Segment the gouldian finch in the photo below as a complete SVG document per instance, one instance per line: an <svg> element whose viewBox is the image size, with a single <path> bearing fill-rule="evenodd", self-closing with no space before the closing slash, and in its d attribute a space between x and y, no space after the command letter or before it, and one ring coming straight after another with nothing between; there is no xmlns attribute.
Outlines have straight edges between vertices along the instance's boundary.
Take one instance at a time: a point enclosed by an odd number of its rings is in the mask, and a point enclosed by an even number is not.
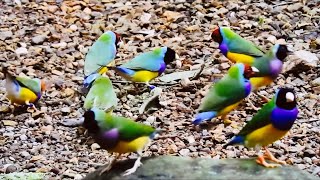
<svg viewBox="0 0 320 180"><path fill-rule="evenodd" d="M118 100L115 92L113 88L112 83L108 77L105 77L100 75L100 77L97 77L93 83L86 97L84 104L84 109L89 110L93 108L97 108L101 110L103 110L107 112L111 111L112 109L116 107Z"/></svg>
<svg viewBox="0 0 320 180"><path fill-rule="evenodd" d="M166 69L166 65L171 62L176 58L178 58L178 57L175 51L168 47L162 47L160 48L156 48L152 51L141 54L136 57L130 61L126 63L119 66L113 67L109 67L115 70L120 75L126 79L135 82L143 82L147 84L152 90L156 87L151 85L148 82L162 74L165 70Z"/></svg>
<svg viewBox="0 0 320 180"><path fill-rule="evenodd" d="M209 120L217 116L221 116L225 123L231 123L225 119L226 115L235 108L237 107L240 102L250 94L251 90L251 84L249 80L253 75L259 71L254 67L249 66L241 63L237 63L230 68L227 73L221 80L214 84L212 86L207 94L203 99L198 111L199 111L194 120L193 124L197 125L205 120Z"/></svg>
<svg viewBox="0 0 320 180"><path fill-rule="evenodd" d="M107 67L101 67L101 65L105 65L106 66L110 64L112 64L117 52L117 46L121 39L120 35L114 32L110 31L106 31L106 32L102 34L89 50L85 58L84 71L85 78L84 83L84 87L88 87L93 80L100 74L107 72Z"/></svg>
<svg viewBox="0 0 320 180"><path fill-rule="evenodd" d="M266 86L272 83L278 76L281 73L284 59L286 58L289 52L287 46L285 45L275 44L265 55L259 58L256 58L252 64L251 65L257 68L260 71L255 75L258 77L251 78L250 81L252 85L252 91L256 91L257 90L261 87Z"/></svg>
<svg viewBox="0 0 320 180"><path fill-rule="evenodd" d="M234 144L241 144L249 148L253 148L260 149L262 146L266 151L265 156L262 156L259 152L256 162L266 167L272 167L281 166L278 164L270 164L265 161L265 158L277 163L286 164L286 163L275 158L269 151L266 146L280 139L287 134L293 125L298 115L298 110L295 95L293 89L287 88L281 88L277 90L277 91L273 99L263 106L258 112L244 127L226 146Z"/></svg>
<svg viewBox="0 0 320 180"><path fill-rule="evenodd" d="M230 60L233 62L238 63L242 63L251 65L256 58L261 57L264 55L264 51L250 41L247 40L243 38L231 30L230 28L226 27L219 27L213 31L211 35L211 37L215 42L219 43L219 48L224 56L225 56Z"/></svg>
<svg viewBox="0 0 320 180"><path fill-rule="evenodd" d="M6 79L5 88L6 86L7 97L10 101L11 103L21 105L26 105L31 108L36 109L34 105L41 97L44 90L45 90L46 86L44 81L37 78L31 79L27 77L16 77L11 75L7 70L7 68L3 68L3 72L5 75Z"/></svg>
<svg viewBox="0 0 320 180"><path fill-rule="evenodd" d="M142 150L150 144L152 139L157 135L157 131L150 126L135 122L133 120L123 117L117 116L110 114L95 108L85 112L84 117L84 121L83 125L88 131L99 145L101 148L105 149L109 152L113 152L118 153L118 157L120 154L132 152L137 152L139 157L135 162L133 167L127 170L123 175L128 175L134 173L139 166L143 164L141 162ZM107 167L102 170L100 174L101 174L111 169L112 165L117 158L116 158L109 163Z"/></svg>

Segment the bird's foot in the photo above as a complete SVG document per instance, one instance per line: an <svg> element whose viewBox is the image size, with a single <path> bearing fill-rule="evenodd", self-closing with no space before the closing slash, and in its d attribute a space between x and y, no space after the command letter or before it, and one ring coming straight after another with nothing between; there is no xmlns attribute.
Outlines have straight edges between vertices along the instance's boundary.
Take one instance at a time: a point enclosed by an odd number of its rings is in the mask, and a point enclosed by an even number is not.
<svg viewBox="0 0 320 180"><path fill-rule="evenodd" d="M256 111L260 110L261 108L256 107L249 98L248 100L248 104L249 102L250 107Z"/></svg>
<svg viewBox="0 0 320 180"><path fill-rule="evenodd" d="M35 106L33 103L30 103L26 105L28 106L27 110L29 112L35 112L39 111Z"/></svg>
<svg viewBox="0 0 320 180"><path fill-rule="evenodd" d="M284 161L278 159L274 157L268 149L266 149L266 151L264 155L264 158L271 161L279 164L285 165L288 164Z"/></svg>
<svg viewBox="0 0 320 180"><path fill-rule="evenodd" d="M100 176L104 173L109 171L112 167L112 163L109 163L106 167L101 170L99 174Z"/></svg>
<svg viewBox="0 0 320 180"><path fill-rule="evenodd" d="M151 91L155 89L157 87L153 85L148 85L148 87L149 87Z"/></svg>
<svg viewBox="0 0 320 180"><path fill-rule="evenodd" d="M123 176L126 176L131 174L135 172L136 172L137 168L141 166L142 164L140 160L142 158L138 158L135 162L133 167L130 169L126 170L123 174Z"/></svg>
<svg viewBox="0 0 320 180"><path fill-rule="evenodd" d="M223 119L223 123L228 126L228 125L232 124L232 121L228 119Z"/></svg>
<svg viewBox="0 0 320 180"><path fill-rule="evenodd" d="M263 156L258 156L257 160L256 158L256 163L268 168L274 168L282 166L279 164L271 164L266 162Z"/></svg>
<svg viewBox="0 0 320 180"><path fill-rule="evenodd" d="M266 103L270 101L270 99L269 99L263 95L262 95L258 93L257 94L259 97L260 95L260 99L261 98L263 103Z"/></svg>
<svg viewBox="0 0 320 180"><path fill-rule="evenodd" d="M233 123L231 125L232 128L237 129L239 128L237 124Z"/></svg>

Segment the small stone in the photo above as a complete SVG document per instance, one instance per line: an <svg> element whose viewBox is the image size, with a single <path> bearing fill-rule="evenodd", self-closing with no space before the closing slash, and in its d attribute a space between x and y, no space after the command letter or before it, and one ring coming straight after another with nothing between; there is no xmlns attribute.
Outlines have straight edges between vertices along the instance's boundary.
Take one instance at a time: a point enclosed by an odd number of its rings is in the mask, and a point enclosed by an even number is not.
<svg viewBox="0 0 320 180"><path fill-rule="evenodd" d="M10 110L9 106L0 106L0 112L4 112L5 113L10 111Z"/></svg>
<svg viewBox="0 0 320 180"><path fill-rule="evenodd" d="M83 11L85 13L89 15L91 14L92 10L90 8L86 7Z"/></svg>
<svg viewBox="0 0 320 180"><path fill-rule="evenodd" d="M53 168L49 171L52 172L55 174L59 174L60 172L60 170L56 168Z"/></svg>
<svg viewBox="0 0 320 180"><path fill-rule="evenodd" d="M294 3L290 5L287 7L287 10L290 12L295 12L299 10L305 6L301 3Z"/></svg>
<svg viewBox="0 0 320 180"><path fill-rule="evenodd" d="M74 24L70 26L69 29L73 31L77 31L78 28L77 25Z"/></svg>
<svg viewBox="0 0 320 180"><path fill-rule="evenodd" d="M314 86L319 86L320 84L320 77L319 77L315 79L310 83Z"/></svg>
<svg viewBox="0 0 320 180"><path fill-rule="evenodd" d="M179 151L179 155L180 154L183 156L189 156L187 155L191 152L190 151L189 149L182 149Z"/></svg>
<svg viewBox="0 0 320 180"><path fill-rule="evenodd" d="M61 112L66 113L70 113L71 111L70 107L63 107L62 109L61 107Z"/></svg>
<svg viewBox="0 0 320 180"><path fill-rule="evenodd" d="M47 126L43 126L40 128L42 132L43 132L48 135L51 134L52 129L53 131L53 126L49 125Z"/></svg>
<svg viewBox="0 0 320 180"><path fill-rule="evenodd" d="M301 78L296 78L295 80L290 83L296 86L303 86L306 82L300 79Z"/></svg>
<svg viewBox="0 0 320 180"><path fill-rule="evenodd" d="M100 147L100 145L96 143L93 143L91 146L91 148L93 151L99 149Z"/></svg>
<svg viewBox="0 0 320 180"><path fill-rule="evenodd" d="M54 74L60 76L64 75L64 73L60 71L56 70L52 70L52 74Z"/></svg>
<svg viewBox="0 0 320 180"><path fill-rule="evenodd" d="M178 152L178 149L176 145L174 144L170 144L168 148L169 154L170 154Z"/></svg>
<svg viewBox="0 0 320 180"><path fill-rule="evenodd" d="M158 152L158 146L156 145L152 145L152 147L151 145L149 149L154 152Z"/></svg>
<svg viewBox="0 0 320 180"><path fill-rule="evenodd" d="M319 60L319 59L316 55L316 54L310 52L305 50L298 50L300 51L296 51L294 54L299 58L303 60L309 65L313 67L316 67Z"/></svg>
<svg viewBox="0 0 320 180"><path fill-rule="evenodd" d="M187 139L190 144L194 143L195 141L194 136L189 136Z"/></svg>
<svg viewBox="0 0 320 180"><path fill-rule="evenodd" d="M6 174L11 173L12 173L17 171L17 167L13 165L10 165L6 167L5 173L8 173Z"/></svg>
<svg viewBox="0 0 320 180"><path fill-rule="evenodd" d="M31 163L27 163L29 164L26 164L25 168L28 169L34 168L35 166L35 164Z"/></svg>
<svg viewBox="0 0 320 180"><path fill-rule="evenodd" d="M145 120L147 121L151 124L153 124L155 122L156 118L155 116L150 116Z"/></svg>
<svg viewBox="0 0 320 180"><path fill-rule="evenodd" d="M271 35L269 36L268 36L267 40L272 43L275 44L275 43L277 39L275 36Z"/></svg>
<svg viewBox="0 0 320 180"><path fill-rule="evenodd" d="M53 140L55 140L59 141L60 140L60 136L59 133L52 133L51 136Z"/></svg>
<svg viewBox="0 0 320 180"><path fill-rule="evenodd" d="M227 69L231 66L227 63L221 63L220 66L222 69Z"/></svg>
<svg viewBox="0 0 320 180"><path fill-rule="evenodd" d="M48 7L48 11L52 13L55 13L57 11L58 7L59 6L49 5Z"/></svg>
<svg viewBox="0 0 320 180"><path fill-rule="evenodd" d="M8 38L13 36L13 33L10 31L3 31L5 32L0 32L0 40L4 40L8 39Z"/></svg>
<svg viewBox="0 0 320 180"><path fill-rule="evenodd" d="M28 50L24 47L20 47L16 49L15 52L18 56L22 55L23 54L28 54Z"/></svg>
<svg viewBox="0 0 320 180"><path fill-rule="evenodd" d="M66 42L59 42L61 43L52 44L51 46L58 49L59 48L66 48L67 44Z"/></svg>
<svg viewBox="0 0 320 180"><path fill-rule="evenodd" d="M2 121L5 127L6 126L16 126L18 123L14 121L8 120L2 120Z"/></svg>
<svg viewBox="0 0 320 180"><path fill-rule="evenodd" d="M22 157L27 157L31 155L27 152L27 151L23 151L20 153Z"/></svg>
<svg viewBox="0 0 320 180"><path fill-rule="evenodd" d="M28 161L30 162L34 162L40 160L44 158L42 155L38 155L40 156L34 156Z"/></svg>
<svg viewBox="0 0 320 180"><path fill-rule="evenodd" d="M33 37L31 41L32 41L33 44L41 44L45 41L46 37L45 35L39 35L34 37Z"/></svg>
<svg viewBox="0 0 320 180"><path fill-rule="evenodd" d="M24 141L27 140L27 136L24 134L23 133L20 137L20 140Z"/></svg>
<svg viewBox="0 0 320 180"><path fill-rule="evenodd" d="M79 174L76 174L74 177L75 180L78 180L83 179L83 176Z"/></svg>

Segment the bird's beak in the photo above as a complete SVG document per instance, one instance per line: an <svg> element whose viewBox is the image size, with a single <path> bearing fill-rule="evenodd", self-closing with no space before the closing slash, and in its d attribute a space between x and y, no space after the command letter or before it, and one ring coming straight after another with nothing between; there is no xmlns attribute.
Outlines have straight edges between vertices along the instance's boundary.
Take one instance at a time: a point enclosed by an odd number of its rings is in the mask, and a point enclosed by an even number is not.
<svg viewBox="0 0 320 180"><path fill-rule="evenodd" d="M181 58L177 55L179 54L175 54L175 59L178 60Z"/></svg>
<svg viewBox="0 0 320 180"><path fill-rule="evenodd" d="M294 51L292 47L291 46L287 46L288 54L289 55L293 55Z"/></svg>
<svg viewBox="0 0 320 180"><path fill-rule="evenodd" d="M253 72L256 73L260 72L259 71L256 67L253 66L251 67Z"/></svg>
<svg viewBox="0 0 320 180"><path fill-rule="evenodd" d="M252 70L250 75L248 76L252 77L256 77L256 74L260 72L259 71L256 67L252 66L251 65L251 70Z"/></svg>
<svg viewBox="0 0 320 180"><path fill-rule="evenodd" d="M175 58L176 66L177 68L181 68L182 67L182 63L179 56L176 54L175 53Z"/></svg>
<svg viewBox="0 0 320 180"><path fill-rule="evenodd" d="M286 92L286 101L289 102L293 102L294 100L294 94L292 92L288 92L287 94Z"/></svg>
<svg viewBox="0 0 320 180"><path fill-rule="evenodd" d="M117 44L119 48L124 48L125 44L123 40L122 39L117 43L119 44Z"/></svg>

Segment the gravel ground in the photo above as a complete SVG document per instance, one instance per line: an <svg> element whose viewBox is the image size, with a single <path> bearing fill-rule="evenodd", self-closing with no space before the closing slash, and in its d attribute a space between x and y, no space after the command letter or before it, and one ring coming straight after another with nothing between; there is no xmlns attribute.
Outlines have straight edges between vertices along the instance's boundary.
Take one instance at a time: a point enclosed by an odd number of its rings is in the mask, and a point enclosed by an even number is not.
<svg viewBox="0 0 320 180"><path fill-rule="evenodd" d="M165 1L116 1L106 0L62 1L23 0L20 8L10 0L4 0L0 5L0 62L18 75L22 74L44 78L53 84L36 106L45 113L39 114L31 114L22 109L13 114L9 112L9 102L5 99L4 76L0 73L1 82L0 91L0 166L1 172L46 172L51 179L79 179L107 162L110 155L104 150L99 149L90 138L83 135L83 129L76 127L65 127L60 123L66 119L79 119L84 112L82 108L84 97L81 92L84 58L88 49L104 30L113 30L123 35L125 44L119 51L116 61L120 63L128 60L141 52L148 51L154 47L166 45L176 50L181 58L181 68L174 63L166 70L166 74L178 71L196 70L205 62L205 68L200 77L189 81L185 79L174 85L158 85L165 90L160 97L160 107L148 114L139 115L139 107L150 94L146 87L141 85L141 91L137 94L132 85L118 82L122 79L115 75L111 77L120 100L115 113L167 130L159 139L155 140L146 152L144 156L159 155L171 155L197 157L226 158L244 158L254 156L254 152L241 146L221 148L255 113L245 100L238 109L230 113L229 117L233 122L233 126L224 127L218 119L199 128L193 127L190 123L201 100L212 81L216 81L225 73L231 64L217 49L218 45L210 40L211 30L217 26L229 26L243 37L253 41L267 50L276 42L285 42L298 52L295 56L288 57L284 70L273 85L260 90L259 93L271 98L278 87L285 84L294 87L297 93L300 112L299 117L289 135L269 147L276 157L320 177L320 106L319 52L320 44L319 30L320 16L319 2L315 0L305 1L245 1L191 1L187 0ZM256 94L249 96L257 107L261 107L261 102ZM136 158L135 153L121 158ZM211 55L206 59L202 59L205 54Z"/></svg>

